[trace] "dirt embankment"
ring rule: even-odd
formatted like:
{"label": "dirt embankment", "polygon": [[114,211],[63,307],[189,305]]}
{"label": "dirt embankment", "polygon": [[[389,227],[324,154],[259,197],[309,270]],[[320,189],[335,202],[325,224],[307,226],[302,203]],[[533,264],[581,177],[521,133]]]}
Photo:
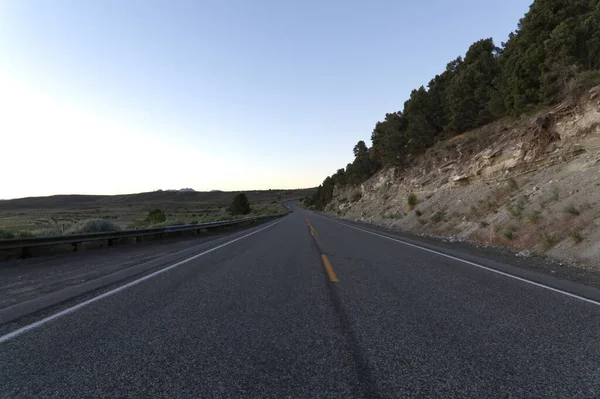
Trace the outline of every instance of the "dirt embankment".
{"label": "dirt embankment", "polygon": [[439,143],[424,154],[409,160],[409,167],[383,170],[358,187],[336,187],[333,200],[325,210],[342,218],[369,222],[421,234],[447,237],[451,240],[470,241],[513,248],[527,257],[527,251],[585,265],[600,265],[600,86],[577,101],[542,110],[535,115],[515,121],[503,120]]}

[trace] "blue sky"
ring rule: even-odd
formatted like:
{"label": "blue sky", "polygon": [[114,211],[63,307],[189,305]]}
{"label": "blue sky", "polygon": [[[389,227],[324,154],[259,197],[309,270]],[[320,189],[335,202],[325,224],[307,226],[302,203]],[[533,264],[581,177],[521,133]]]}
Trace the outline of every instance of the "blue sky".
{"label": "blue sky", "polygon": [[317,185],[328,175],[352,160],[352,147],[359,140],[369,141],[374,124],[387,113],[399,110],[413,89],[425,84],[476,40],[492,36],[499,46],[527,10],[532,0],[328,1],[179,1],[123,0],[69,1],[9,0],[0,3],[0,107],[6,115],[0,119],[3,164],[14,166],[0,186],[0,198],[71,193],[115,194],[184,187],[231,190],[308,187]]}

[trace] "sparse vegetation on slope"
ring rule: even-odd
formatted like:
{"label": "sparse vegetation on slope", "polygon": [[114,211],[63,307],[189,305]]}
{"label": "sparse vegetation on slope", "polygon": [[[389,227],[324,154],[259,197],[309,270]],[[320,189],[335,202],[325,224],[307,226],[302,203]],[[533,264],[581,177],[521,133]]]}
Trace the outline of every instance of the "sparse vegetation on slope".
{"label": "sparse vegetation on slope", "polygon": [[[464,58],[460,56],[448,64],[445,70],[430,81],[427,88],[421,87],[412,91],[402,110],[386,114],[384,120],[376,124],[371,136],[372,145],[369,149],[362,140],[354,148],[354,161],[327,178],[306,204],[321,210],[332,200],[335,185],[355,185],[363,182],[379,170],[388,167],[409,167],[412,159],[440,141],[463,134],[465,145],[475,140],[475,136],[463,133],[501,118],[506,115],[517,116],[534,110],[538,105],[547,105],[574,98],[580,93],[600,83],[600,2],[596,0],[535,0],[527,13],[519,22],[517,30],[510,34],[509,40],[499,47],[490,39],[482,39],[471,45]],[[540,120],[541,133],[545,132],[545,120]]]}

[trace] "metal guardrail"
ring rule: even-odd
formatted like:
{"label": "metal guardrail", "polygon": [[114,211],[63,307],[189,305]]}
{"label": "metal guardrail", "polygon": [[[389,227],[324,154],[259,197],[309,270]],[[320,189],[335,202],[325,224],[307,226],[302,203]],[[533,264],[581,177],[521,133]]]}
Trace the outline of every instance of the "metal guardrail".
{"label": "metal guardrail", "polygon": [[196,230],[200,234],[200,230],[221,227],[237,225],[247,222],[267,220],[285,216],[286,212],[281,214],[260,216],[223,221],[197,224],[191,225],[169,226],[154,228],[108,232],[91,233],[67,235],[8,239],[0,240],[0,250],[7,250],[22,249],[25,253],[28,248],[70,244],[72,244],[75,252],[79,243],[105,240],[108,241],[108,246],[112,246],[115,240],[125,238],[136,238],[136,241],[140,241],[143,236],[152,236],[180,232],[192,231]]}

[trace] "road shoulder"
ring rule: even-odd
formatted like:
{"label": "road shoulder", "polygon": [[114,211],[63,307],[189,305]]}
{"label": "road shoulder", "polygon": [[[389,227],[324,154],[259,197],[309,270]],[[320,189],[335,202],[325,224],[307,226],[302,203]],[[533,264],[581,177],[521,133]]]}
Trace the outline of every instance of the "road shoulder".
{"label": "road shoulder", "polygon": [[466,242],[450,242],[446,240],[403,232],[369,224],[341,219],[320,213],[315,213],[316,215],[347,226],[365,230],[391,239],[397,240],[451,257],[459,259],[468,263],[472,263],[536,283],[583,297],[600,303],[600,271],[590,269],[576,268],[542,256],[517,257],[515,253],[504,249],[481,246]]}

